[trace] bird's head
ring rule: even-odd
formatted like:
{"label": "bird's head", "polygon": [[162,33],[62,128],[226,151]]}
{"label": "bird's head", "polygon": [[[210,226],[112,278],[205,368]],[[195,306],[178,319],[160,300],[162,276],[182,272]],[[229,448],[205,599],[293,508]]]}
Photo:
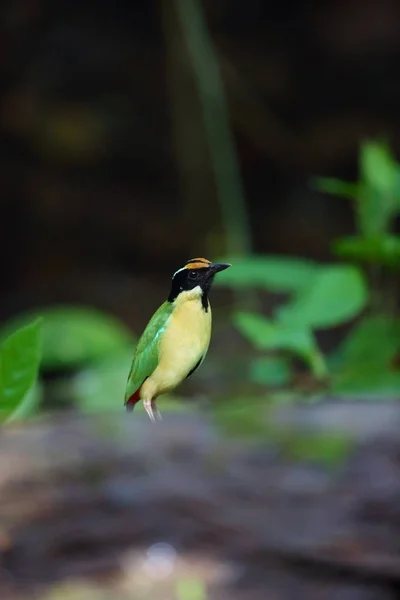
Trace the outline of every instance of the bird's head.
{"label": "bird's head", "polygon": [[181,268],[176,271],[173,276],[169,301],[173,301],[183,292],[188,292],[193,291],[206,296],[212,284],[214,277],[217,273],[230,267],[230,263],[213,263],[204,258],[195,258],[190,260]]}

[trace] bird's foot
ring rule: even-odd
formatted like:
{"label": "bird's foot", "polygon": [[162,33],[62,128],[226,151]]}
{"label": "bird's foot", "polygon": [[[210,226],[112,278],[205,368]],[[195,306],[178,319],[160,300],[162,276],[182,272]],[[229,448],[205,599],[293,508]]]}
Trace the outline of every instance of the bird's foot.
{"label": "bird's foot", "polygon": [[151,409],[152,407],[153,414],[156,420],[161,421],[162,419],[161,415],[157,408],[155,399],[154,401],[153,399],[151,403]]}
{"label": "bird's foot", "polygon": [[157,420],[161,420],[161,416],[158,410],[156,405],[155,400],[145,400],[144,403],[144,407],[151,421],[154,422]]}

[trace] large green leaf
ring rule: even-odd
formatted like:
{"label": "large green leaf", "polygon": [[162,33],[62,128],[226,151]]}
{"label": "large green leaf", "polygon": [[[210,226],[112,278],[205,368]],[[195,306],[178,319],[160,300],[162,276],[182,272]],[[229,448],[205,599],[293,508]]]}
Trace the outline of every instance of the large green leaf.
{"label": "large green leaf", "polygon": [[397,395],[400,391],[400,372],[395,370],[393,363],[400,350],[400,319],[382,315],[366,317],[358,323],[342,343],[332,360],[332,367],[333,375],[331,388],[335,393],[346,394],[356,394],[380,396],[385,395]]}
{"label": "large green leaf", "polygon": [[358,315],[368,302],[368,290],[363,276],[359,269],[345,265],[324,267],[310,282],[309,286],[296,295],[293,301],[278,309],[277,314],[279,318],[289,326],[301,328],[326,328],[338,325]]}
{"label": "large green leaf", "polygon": [[353,368],[359,366],[369,371],[380,370],[384,367],[388,368],[393,360],[399,352],[400,348],[400,319],[391,317],[384,315],[367,316],[356,324],[350,333],[346,336],[337,353],[337,366],[342,365],[348,368]]}
{"label": "large green leaf", "polygon": [[18,405],[15,411],[13,411],[5,421],[5,423],[24,420],[34,415],[39,410],[43,395],[43,386],[38,379],[30,388],[22,400]]}
{"label": "large green leaf", "polygon": [[[39,312],[44,318],[42,327],[43,347],[42,365],[47,368],[74,367],[89,362],[99,361],[120,351],[132,345],[133,337],[129,330],[118,320],[112,316],[92,308],[75,306],[59,306],[44,309]],[[20,316],[7,324],[0,335],[36,316],[36,312]]]}
{"label": "large green leaf", "polygon": [[270,350],[276,348],[276,331],[275,324],[270,320],[259,314],[241,311],[233,314],[233,321],[236,327],[247,340],[256,348],[260,350]]}
{"label": "large green leaf", "polygon": [[350,368],[341,372],[333,377],[330,388],[333,393],[343,396],[358,396],[364,399],[371,398],[375,400],[378,398],[387,397],[392,398],[397,400],[400,393],[400,372],[389,368],[381,368],[370,369],[366,364],[365,368]]}
{"label": "large green leaf", "polygon": [[36,319],[35,321],[19,329],[10,335],[2,344],[0,348],[0,420],[3,421],[11,417],[21,404],[31,388],[35,383],[37,378],[41,353],[41,338],[40,334],[41,324],[41,319]]}
{"label": "large green leaf", "polygon": [[225,257],[221,260],[233,264],[232,268],[224,272],[222,277],[218,277],[215,281],[216,285],[230,287],[236,289],[246,289],[250,287],[262,287],[274,292],[283,293],[297,291],[305,287],[308,283],[311,277],[318,272],[320,267],[316,264],[309,260],[289,257],[253,255],[249,257]]}
{"label": "large green leaf", "polygon": [[311,330],[306,327],[298,327],[275,321],[270,320],[258,314],[241,311],[235,313],[233,317],[234,323],[237,328],[250,342],[256,348],[260,350],[282,350],[289,351],[302,358],[305,362],[309,364],[316,377],[325,377],[326,373],[326,368],[324,360],[318,349],[314,336]]}

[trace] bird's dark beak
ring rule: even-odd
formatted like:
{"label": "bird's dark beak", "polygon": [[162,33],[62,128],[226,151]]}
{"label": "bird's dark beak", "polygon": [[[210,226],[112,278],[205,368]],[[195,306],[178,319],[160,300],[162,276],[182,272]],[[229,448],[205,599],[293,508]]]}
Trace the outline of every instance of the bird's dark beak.
{"label": "bird's dark beak", "polygon": [[227,263],[212,263],[210,266],[210,273],[213,275],[226,269],[232,266],[231,264]]}

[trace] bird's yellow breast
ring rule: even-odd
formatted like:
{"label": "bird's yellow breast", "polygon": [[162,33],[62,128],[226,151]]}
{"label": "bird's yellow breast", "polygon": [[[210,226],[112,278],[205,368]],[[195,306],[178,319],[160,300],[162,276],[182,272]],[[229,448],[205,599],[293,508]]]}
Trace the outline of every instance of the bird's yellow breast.
{"label": "bird's yellow breast", "polygon": [[158,366],[143,385],[141,397],[147,396],[154,397],[174,388],[186,378],[189,373],[204,357],[208,349],[211,333],[211,306],[206,312],[202,305],[200,288],[196,288],[187,292],[182,292],[175,301],[174,308],[160,342],[159,359]]}

